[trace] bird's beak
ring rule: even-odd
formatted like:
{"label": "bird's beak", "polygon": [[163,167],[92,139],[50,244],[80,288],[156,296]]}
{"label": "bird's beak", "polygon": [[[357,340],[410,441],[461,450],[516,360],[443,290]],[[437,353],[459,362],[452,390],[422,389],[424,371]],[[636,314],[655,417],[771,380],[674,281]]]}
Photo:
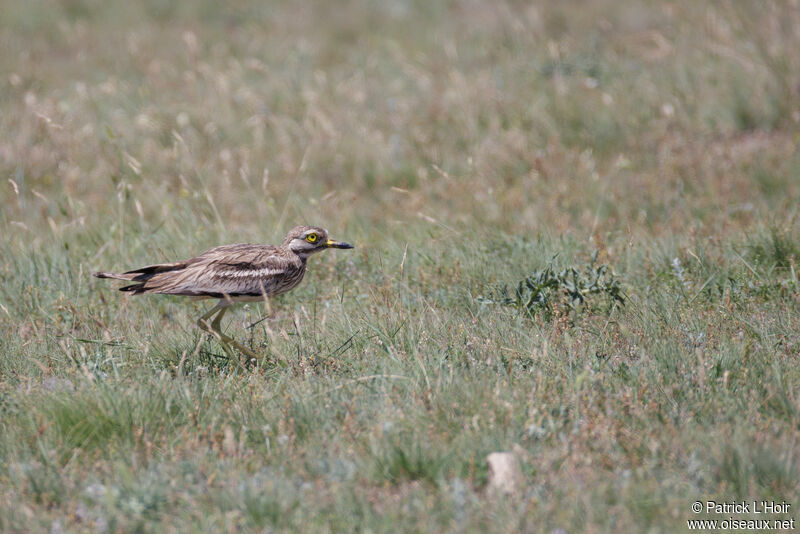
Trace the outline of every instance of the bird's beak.
{"label": "bird's beak", "polygon": [[345,242],[341,242],[330,239],[328,239],[324,245],[329,248],[350,249],[355,248],[350,244]]}

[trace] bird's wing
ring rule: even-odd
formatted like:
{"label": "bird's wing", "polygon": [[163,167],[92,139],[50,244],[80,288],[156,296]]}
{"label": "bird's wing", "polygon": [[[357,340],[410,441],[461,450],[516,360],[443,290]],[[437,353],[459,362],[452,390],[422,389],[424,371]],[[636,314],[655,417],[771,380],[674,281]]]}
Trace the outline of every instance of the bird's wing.
{"label": "bird's wing", "polygon": [[258,296],[278,293],[284,281],[293,279],[299,274],[302,278],[302,267],[281,254],[277,247],[243,244],[245,245],[227,245],[210,249],[192,260],[184,269],[156,275],[147,281],[142,289],[146,292],[196,296],[206,296],[220,298],[225,295],[236,296]]}
{"label": "bird's wing", "polygon": [[296,276],[300,269],[299,265],[289,261],[281,255],[270,255],[258,258],[251,262],[232,262],[228,260],[212,263],[207,267],[208,278],[201,285],[206,291],[231,295],[257,296],[274,294],[278,292],[283,282]]}

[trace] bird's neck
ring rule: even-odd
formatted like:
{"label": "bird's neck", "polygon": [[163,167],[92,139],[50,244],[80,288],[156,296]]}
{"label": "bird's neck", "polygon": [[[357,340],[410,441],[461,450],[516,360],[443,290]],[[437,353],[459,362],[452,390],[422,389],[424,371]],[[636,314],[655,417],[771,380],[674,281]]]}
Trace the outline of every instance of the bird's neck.
{"label": "bird's neck", "polygon": [[304,266],[306,263],[307,259],[311,256],[311,252],[302,251],[298,252],[292,251],[291,252]]}

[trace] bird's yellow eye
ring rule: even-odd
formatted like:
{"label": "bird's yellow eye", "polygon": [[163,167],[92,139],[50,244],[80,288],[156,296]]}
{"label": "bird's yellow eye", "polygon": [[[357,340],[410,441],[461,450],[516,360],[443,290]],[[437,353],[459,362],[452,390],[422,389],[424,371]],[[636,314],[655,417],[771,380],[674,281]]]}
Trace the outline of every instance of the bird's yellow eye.
{"label": "bird's yellow eye", "polygon": [[314,233],[310,233],[312,234],[308,234],[305,239],[310,243],[315,243],[318,239],[318,234]]}

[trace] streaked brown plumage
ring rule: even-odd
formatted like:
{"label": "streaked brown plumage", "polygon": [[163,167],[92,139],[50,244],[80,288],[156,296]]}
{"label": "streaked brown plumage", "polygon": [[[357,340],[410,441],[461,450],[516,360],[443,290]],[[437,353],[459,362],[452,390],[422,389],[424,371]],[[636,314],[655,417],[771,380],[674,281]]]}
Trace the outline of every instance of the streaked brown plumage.
{"label": "streaked brown plumage", "polygon": [[[237,244],[214,247],[191,259],[170,263],[153,265],[119,274],[106,272],[93,273],[95,277],[117,279],[136,282],[118,289],[135,295],[149,293],[178,295],[199,298],[215,298],[220,299],[216,306],[199,319],[198,325],[218,338],[226,352],[230,353],[229,344],[251,357],[256,355],[221,332],[219,326],[227,307],[236,302],[257,301],[289,291],[301,282],[305,273],[307,258],[313,254],[327,248],[354,248],[349,244],[329,239],[326,229],[308,226],[297,226],[288,233],[282,245]],[[214,320],[209,324],[208,319],[215,314]]]}

